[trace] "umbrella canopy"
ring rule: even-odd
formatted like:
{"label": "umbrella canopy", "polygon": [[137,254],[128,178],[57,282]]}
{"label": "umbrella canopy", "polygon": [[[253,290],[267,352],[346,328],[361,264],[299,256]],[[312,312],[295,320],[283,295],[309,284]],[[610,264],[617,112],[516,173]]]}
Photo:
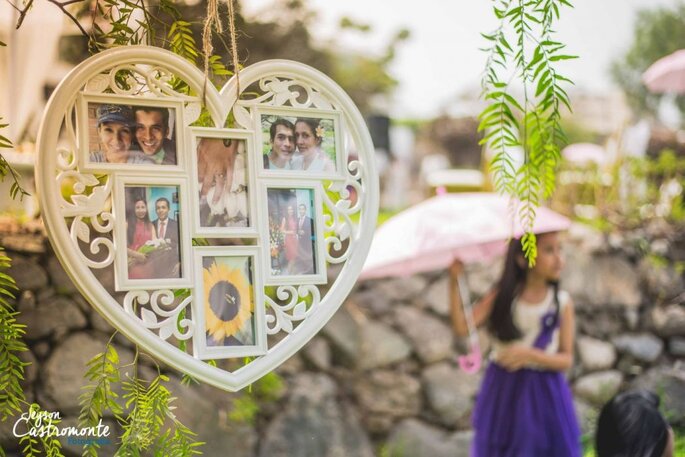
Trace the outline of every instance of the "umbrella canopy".
{"label": "umbrella canopy", "polygon": [[[360,279],[367,279],[388,276],[407,276],[421,272],[447,268],[456,258],[465,263],[486,260],[504,252],[507,240],[514,236],[521,236],[524,232],[518,221],[517,205],[507,197],[492,193],[463,193],[440,195],[427,200],[404,211],[393,217],[377,229]],[[564,230],[570,226],[570,219],[546,208],[538,208],[534,229],[535,234]]]}
{"label": "umbrella canopy", "polygon": [[679,50],[658,60],[649,67],[642,76],[642,80],[650,91],[656,93],[668,93],[685,94],[685,50]]}

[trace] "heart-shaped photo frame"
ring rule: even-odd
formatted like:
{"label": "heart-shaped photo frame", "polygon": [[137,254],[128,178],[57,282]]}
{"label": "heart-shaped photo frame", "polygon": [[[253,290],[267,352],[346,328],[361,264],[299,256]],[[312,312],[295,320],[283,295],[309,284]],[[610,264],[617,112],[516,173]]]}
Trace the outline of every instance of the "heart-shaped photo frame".
{"label": "heart-shaped photo frame", "polygon": [[330,78],[309,66],[286,60],[265,61],[246,67],[218,92],[199,69],[176,54],[154,47],[130,46],[105,51],[81,63],[60,83],[48,103],[39,132],[36,179],[45,225],[56,255],[85,298],[118,330],[152,356],[201,381],[229,391],[237,391],[265,375],[293,355],[329,321],[353,287],[367,255],[375,227],[379,195],[373,145],[362,116],[347,94]]}

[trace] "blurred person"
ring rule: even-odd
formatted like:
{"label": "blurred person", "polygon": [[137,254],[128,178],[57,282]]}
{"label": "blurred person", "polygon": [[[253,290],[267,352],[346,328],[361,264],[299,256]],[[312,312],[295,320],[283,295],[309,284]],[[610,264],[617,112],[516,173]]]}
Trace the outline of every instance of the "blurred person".
{"label": "blurred person", "polygon": [[324,152],[321,148],[323,140],[324,130],[320,125],[320,120],[309,118],[298,118],[295,123],[295,138],[297,149],[297,166],[304,170],[322,172],[335,172],[335,164]]}
{"label": "blurred person", "polygon": [[134,164],[153,163],[140,152],[131,149],[133,138],[131,127],[133,123],[133,113],[130,107],[125,105],[102,104],[97,107],[96,113],[97,117],[97,131],[100,150],[91,152],[88,160],[93,163],[123,163]]}
{"label": "blurred person", "polygon": [[299,250],[299,246],[297,232],[298,223],[293,204],[288,204],[286,213],[281,220],[280,230],[284,237],[284,249],[285,259],[287,263],[286,268],[286,274],[295,274],[295,263],[297,262]]}
{"label": "blurred person", "polygon": [[313,238],[313,222],[312,218],[307,216],[307,206],[301,203],[298,207],[297,234],[298,242],[298,249],[297,274],[314,274]]}
{"label": "blurred person", "polygon": [[148,279],[154,276],[153,266],[149,261],[148,253],[139,251],[149,241],[157,239],[157,232],[149,217],[147,202],[145,198],[139,196],[132,198],[133,210],[127,212],[126,223],[128,264],[128,273],[129,279]]}
{"label": "blurred person", "polygon": [[652,392],[645,390],[636,390],[617,394],[601,410],[598,421],[595,441],[596,445],[597,457],[672,457],[674,453],[674,437],[673,432],[665,419],[659,411],[659,397]]}
{"label": "blurred person", "polygon": [[264,156],[264,169],[289,170],[298,169],[293,167],[292,161],[295,148],[295,142],[294,135],[295,127],[291,122],[283,118],[279,118],[273,122],[270,128],[270,141],[271,149],[269,153]]}
{"label": "blurred person", "polygon": [[[486,325],[492,338],[492,352],[474,407],[472,420],[475,432],[471,450],[471,457],[501,457],[508,456],[543,457],[581,457],[580,432],[574,410],[572,395],[563,373],[573,365],[574,311],[572,301],[568,293],[559,289],[559,279],[563,265],[559,233],[545,233],[537,236],[537,256],[535,265],[530,268],[524,254],[520,240],[515,239],[510,242],[501,277],[497,286],[472,308],[475,325]],[[450,300],[454,330],[461,335],[467,335],[468,328],[457,290],[457,280],[462,265],[456,261],[450,268]]]}
{"label": "blurred person", "polygon": [[168,109],[164,108],[144,106],[136,106],[133,108],[134,114],[134,127],[136,140],[143,154],[156,164],[169,165],[176,165],[176,150],[175,143],[168,138],[169,130],[169,113]]}

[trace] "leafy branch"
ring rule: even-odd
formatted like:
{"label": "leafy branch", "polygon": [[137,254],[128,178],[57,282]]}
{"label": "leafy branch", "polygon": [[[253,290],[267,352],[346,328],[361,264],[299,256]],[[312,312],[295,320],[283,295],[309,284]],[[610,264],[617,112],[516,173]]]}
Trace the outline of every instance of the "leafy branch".
{"label": "leafy branch", "polygon": [[20,383],[24,378],[24,369],[27,364],[20,360],[19,354],[28,350],[22,338],[25,332],[25,325],[17,323],[16,319],[17,313],[7,299],[15,299],[13,292],[17,290],[15,280],[3,271],[11,267],[11,259],[4,255],[4,251],[0,247],[0,420],[4,421],[10,416],[21,411],[21,405],[27,401]]}
{"label": "leafy branch", "polygon": [[[532,266],[535,262],[537,252],[533,226],[540,201],[550,197],[555,189],[556,170],[560,160],[560,149],[567,141],[560,123],[562,105],[571,110],[569,98],[563,86],[573,82],[559,73],[556,67],[559,62],[577,57],[564,53],[565,45],[553,39],[555,22],[559,20],[561,7],[572,7],[568,0],[498,0],[492,10],[501,23],[493,33],[481,35],[490,43],[487,48],[488,58],[482,81],[484,98],[488,104],[479,116],[479,131],[486,132],[481,142],[494,153],[489,166],[494,176],[494,184],[497,191],[516,197],[522,203],[517,215],[525,232],[522,241],[524,252]],[[513,156],[513,150],[523,150],[523,164],[517,165]]]}

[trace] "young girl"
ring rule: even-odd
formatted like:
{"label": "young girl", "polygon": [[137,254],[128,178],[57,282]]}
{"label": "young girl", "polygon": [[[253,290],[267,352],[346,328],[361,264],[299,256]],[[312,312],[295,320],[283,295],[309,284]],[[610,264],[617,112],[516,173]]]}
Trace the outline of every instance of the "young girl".
{"label": "young girl", "polygon": [[[510,244],[501,278],[497,286],[472,308],[475,325],[485,324],[492,337],[492,348],[489,365],[484,376],[473,414],[474,436],[471,457],[577,457],[581,456],[579,427],[575,416],[571,393],[563,373],[572,366],[574,338],[574,310],[569,294],[558,289],[558,282],[563,264],[558,233],[549,233],[537,236],[537,256],[535,266],[530,269],[523,253],[520,240],[513,240]],[[456,279],[460,271],[460,264],[456,262],[450,269],[451,303],[453,326],[458,334],[466,335],[468,331],[456,286]]]}

